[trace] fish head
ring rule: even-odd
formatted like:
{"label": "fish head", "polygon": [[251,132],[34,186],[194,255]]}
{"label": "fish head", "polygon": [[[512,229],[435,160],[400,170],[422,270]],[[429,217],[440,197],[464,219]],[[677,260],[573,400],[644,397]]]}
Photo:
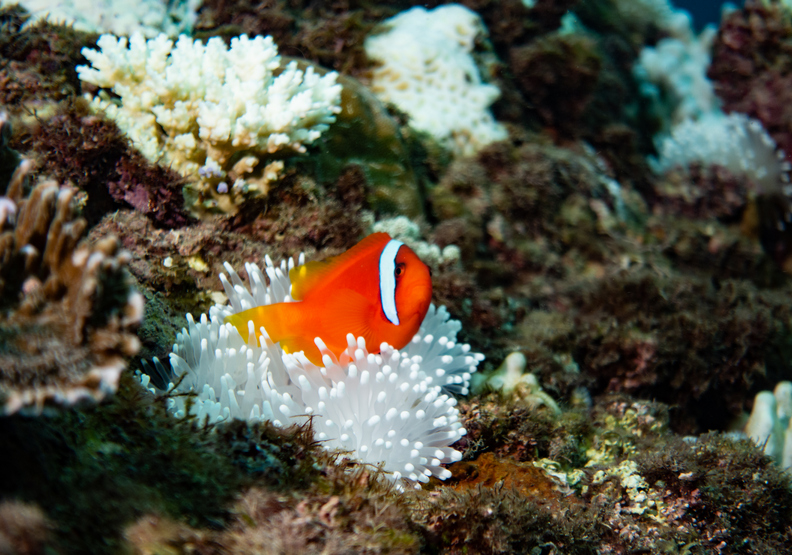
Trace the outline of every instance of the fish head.
{"label": "fish head", "polygon": [[396,282],[395,293],[395,303],[401,322],[409,327],[415,327],[416,332],[427,313],[432,298],[432,285],[430,268],[407,246],[403,244],[399,249],[395,259],[394,277]]}

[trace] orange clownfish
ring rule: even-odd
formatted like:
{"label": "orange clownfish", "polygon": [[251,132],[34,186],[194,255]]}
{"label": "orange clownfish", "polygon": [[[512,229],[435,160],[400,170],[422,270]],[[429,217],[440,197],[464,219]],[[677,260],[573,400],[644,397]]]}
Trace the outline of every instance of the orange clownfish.
{"label": "orange clownfish", "polygon": [[285,302],[259,306],[227,317],[226,321],[235,326],[243,337],[248,336],[248,322],[253,321],[255,331],[263,326],[272,341],[278,343],[287,354],[302,351],[310,361],[319,366],[323,366],[321,355],[313,340],[318,336],[337,357],[347,348],[346,334],[363,337],[370,352],[377,353],[382,342],[399,349],[405,346],[417,332],[428,310],[432,292],[430,270],[410,248],[385,233],[374,233],[341,255],[317,262],[309,262],[290,270],[291,296],[296,302]]}

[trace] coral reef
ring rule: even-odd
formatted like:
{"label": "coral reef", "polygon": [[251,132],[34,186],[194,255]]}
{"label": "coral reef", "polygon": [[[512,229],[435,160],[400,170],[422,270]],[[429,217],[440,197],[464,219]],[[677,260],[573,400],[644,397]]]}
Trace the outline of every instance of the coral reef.
{"label": "coral reef", "polygon": [[17,501],[2,501],[0,505],[0,552],[15,555],[34,555],[47,553],[45,547],[50,541],[50,530],[51,526],[43,512],[38,506]]}
{"label": "coral reef", "polygon": [[695,163],[705,166],[720,166],[736,175],[743,175],[756,184],[756,194],[771,194],[780,191],[783,184],[788,182],[789,163],[783,161],[784,153],[778,151],[775,143],[758,121],[737,112],[728,116],[716,113],[703,115],[695,120],[687,119],[674,126],[669,136],[658,141],[659,158],[651,164],[656,171],[661,172],[676,166],[686,168]]}
{"label": "coral reef", "polygon": [[120,250],[116,239],[109,238],[90,246],[77,247],[87,223],[74,214],[74,190],[47,181],[34,187],[29,196],[23,199],[21,179],[5,193],[18,207],[15,225],[0,235],[0,290],[3,299],[4,313],[0,322],[3,338],[0,356],[0,391],[6,415],[24,409],[37,412],[47,406],[63,404],[70,405],[89,399],[100,400],[116,389],[120,374],[126,366],[126,359],[137,352],[139,344],[133,330],[143,317],[143,299],[129,285],[124,268],[129,256]]}
{"label": "coral reef", "polygon": [[556,413],[560,413],[560,409],[555,401],[543,391],[536,378],[533,374],[525,372],[527,360],[523,353],[515,352],[507,356],[501,366],[488,376],[477,374],[472,390],[475,393],[480,393],[485,390],[497,391],[506,398],[510,397],[520,403],[530,407],[546,406]]}
{"label": "coral reef", "polygon": [[[45,20],[52,23],[71,26],[78,30],[97,33],[109,32],[121,35],[130,35],[136,32],[152,37],[162,32],[172,36],[190,29],[196,18],[196,11],[199,3],[195,0],[178,0],[174,2],[166,2],[162,0],[145,0],[137,3],[121,6],[111,0],[102,0],[98,2],[87,2],[83,0],[22,0],[18,3],[30,11],[34,21]],[[4,1],[1,4],[9,4],[12,2]]]}
{"label": "coral reef", "polygon": [[14,145],[35,161],[34,175],[46,176],[64,183],[71,183],[88,196],[80,213],[92,226],[107,213],[112,213],[123,207],[132,207],[155,222],[159,228],[180,228],[191,220],[184,206],[182,191],[183,179],[171,169],[153,163],[144,158],[129,142],[113,122],[93,115],[86,102],[79,98],[58,104],[46,115],[27,125],[19,125],[13,141]]}
{"label": "coral reef", "polygon": [[210,428],[197,426],[194,421],[176,420],[167,411],[162,401],[153,399],[128,373],[123,373],[117,393],[108,403],[79,411],[64,411],[45,419],[32,419],[16,415],[0,419],[0,437],[14,455],[0,462],[3,471],[0,486],[4,495],[45,507],[51,522],[51,545],[61,552],[117,553],[122,549],[124,529],[147,512],[158,511],[172,519],[186,519],[195,526],[211,527],[227,516],[235,495],[251,484],[298,493],[319,478],[323,467],[332,467],[331,459],[316,457],[324,452],[314,443],[309,430],[299,428],[277,429],[267,423],[253,426],[237,422]]}
{"label": "coral reef", "polygon": [[542,125],[554,128],[566,135],[575,135],[580,126],[582,117],[590,102],[597,84],[602,64],[595,41],[584,36],[552,34],[537,39],[524,46],[512,48],[510,52],[510,67],[514,74],[516,83],[526,102],[533,107]]}
{"label": "coral reef", "polygon": [[325,491],[311,491],[304,495],[284,495],[260,488],[251,488],[241,493],[231,509],[232,518],[224,531],[197,530],[182,523],[154,515],[146,515],[125,530],[125,537],[133,553],[152,553],[164,548],[192,549],[202,553],[228,553],[241,555],[248,553],[351,553],[374,554],[381,553],[410,554],[419,553],[420,538],[413,529],[401,504],[393,502],[388,490],[377,483],[367,470],[359,468],[345,477],[344,467],[331,467],[322,484]]}
{"label": "coral reef", "polygon": [[670,119],[674,124],[689,119],[694,119],[719,111],[719,103],[715,95],[712,82],[708,79],[706,73],[711,61],[710,53],[715,35],[715,28],[708,26],[698,36],[694,36],[691,28],[687,37],[662,39],[653,47],[645,47],[641,50],[638,62],[634,70],[636,77],[643,82],[643,93],[659,103],[667,103],[670,111]]}
{"label": "coral reef", "polygon": [[749,419],[745,426],[745,435],[761,448],[766,455],[770,457],[784,469],[792,468],[792,433],[789,429],[788,425],[792,411],[792,382],[784,381],[777,384],[773,391],[760,391],[755,398]]}
{"label": "coral reef", "polygon": [[453,264],[459,261],[460,255],[459,247],[452,245],[447,245],[441,250],[439,246],[422,240],[419,226],[404,216],[399,216],[394,218],[379,220],[372,228],[372,232],[386,232],[393,238],[402,242],[408,246],[427,264],[435,268],[448,264]]}
{"label": "coral reef", "polygon": [[301,161],[301,166],[312,169],[317,181],[324,183],[336,182],[344,173],[348,176],[345,180],[358,179],[358,175],[362,173],[366,205],[378,213],[394,213],[416,218],[425,216],[425,192],[415,167],[413,150],[417,141],[401,128],[397,119],[388,113],[384,104],[367,88],[355,79],[347,76],[339,76],[339,82],[343,88],[341,95],[341,110],[336,117],[336,123],[325,132],[312,160]]}
{"label": "coral reef", "polygon": [[209,0],[203,3],[196,25],[196,36],[203,37],[209,36],[268,35],[273,37],[283,55],[303,58],[345,74],[358,76],[366,70],[368,63],[363,46],[364,39],[382,19],[394,15],[399,8],[380,3],[355,0],[351,2],[332,2],[309,0],[270,0],[262,2],[250,2],[246,0]]}
{"label": "coral reef", "polygon": [[80,92],[80,83],[74,65],[84,60],[80,53],[80,48],[93,44],[95,36],[77,31],[69,27],[59,27],[45,21],[32,24],[28,13],[17,4],[8,5],[4,2],[0,10],[0,91],[0,104],[13,113],[24,113],[26,109],[33,110],[44,108],[45,102],[64,99]]}
{"label": "coral reef", "polygon": [[[23,7],[0,7],[0,446],[0,551],[39,553],[591,553],[786,553],[791,543],[792,491],[784,453],[792,363],[792,230],[787,181],[789,40],[792,35],[789,2],[755,1],[724,15],[708,67],[710,31],[694,36],[690,19],[666,0],[465,0],[461,2],[401,0],[206,0],[190,37],[121,40],[29,18]],[[289,299],[288,267],[267,263],[303,252],[310,261],[340,254],[373,230],[386,230],[413,247],[432,269],[433,307],[414,340],[398,351],[352,339],[320,367],[225,325],[224,316],[255,304]],[[448,140],[418,129],[418,116],[374,96],[376,77],[418,40],[376,62],[365,47],[388,35],[387,22],[402,14],[465,14],[452,33],[469,80],[479,99],[474,111],[496,129],[501,140],[452,154]],[[310,103],[317,119],[305,127],[289,116],[284,133],[257,124]],[[150,140],[148,146],[111,114],[131,109]],[[446,72],[432,81],[435,93],[463,83],[465,73]],[[127,362],[139,344],[138,356],[173,364]],[[248,99],[268,118],[246,118]],[[228,141],[214,140],[225,121]],[[431,116],[458,105],[447,100]]]}
{"label": "coral reef", "polygon": [[[489,260],[480,257],[469,269],[478,273],[478,283],[506,285],[513,282],[518,272],[525,276],[531,272],[569,272],[559,254],[581,249],[598,248],[588,240],[591,234],[623,225],[623,220],[645,208],[609,176],[600,159],[580,152],[573,155],[570,151],[539,142],[528,142],[519,145],[501,143],[485,148],[477,157],[456,161],[450,166],[440,182],[430,193],[434,213],[447,227],[442,244],[449,242],[460,246],[462,260],[471,261],[477,245],[482,242],[487,243]],[[450,227],[455,220],[460,222],[459,226]],[[588,253],[589,257],[596,258],[596,253]]]}

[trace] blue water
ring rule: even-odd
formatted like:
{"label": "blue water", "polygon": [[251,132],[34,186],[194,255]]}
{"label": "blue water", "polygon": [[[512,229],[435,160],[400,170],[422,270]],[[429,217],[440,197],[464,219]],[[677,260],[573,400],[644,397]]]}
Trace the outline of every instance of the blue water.
{"label": "blue water", "polygon": [[[690,12],[694,20],[694,24],[697,29],[701,29],[705,25],[709,23],[718,23],[720,20],[720,15],[722,6],[725,2],[721,0],[672,0],[673,4]],[[734,1],[732,3],[742,5],[742,2]]]}

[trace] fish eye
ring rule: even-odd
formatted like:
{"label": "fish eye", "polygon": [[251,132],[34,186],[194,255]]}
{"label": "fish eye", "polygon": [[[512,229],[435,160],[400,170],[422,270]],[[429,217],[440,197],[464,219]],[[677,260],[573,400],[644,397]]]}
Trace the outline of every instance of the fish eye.
{"label": "fish eye", "polygon": [[395,267],[394,272],[394,276],[397,277],[401,277],[405,272],[405,264],[403,263],[397,263]]}

